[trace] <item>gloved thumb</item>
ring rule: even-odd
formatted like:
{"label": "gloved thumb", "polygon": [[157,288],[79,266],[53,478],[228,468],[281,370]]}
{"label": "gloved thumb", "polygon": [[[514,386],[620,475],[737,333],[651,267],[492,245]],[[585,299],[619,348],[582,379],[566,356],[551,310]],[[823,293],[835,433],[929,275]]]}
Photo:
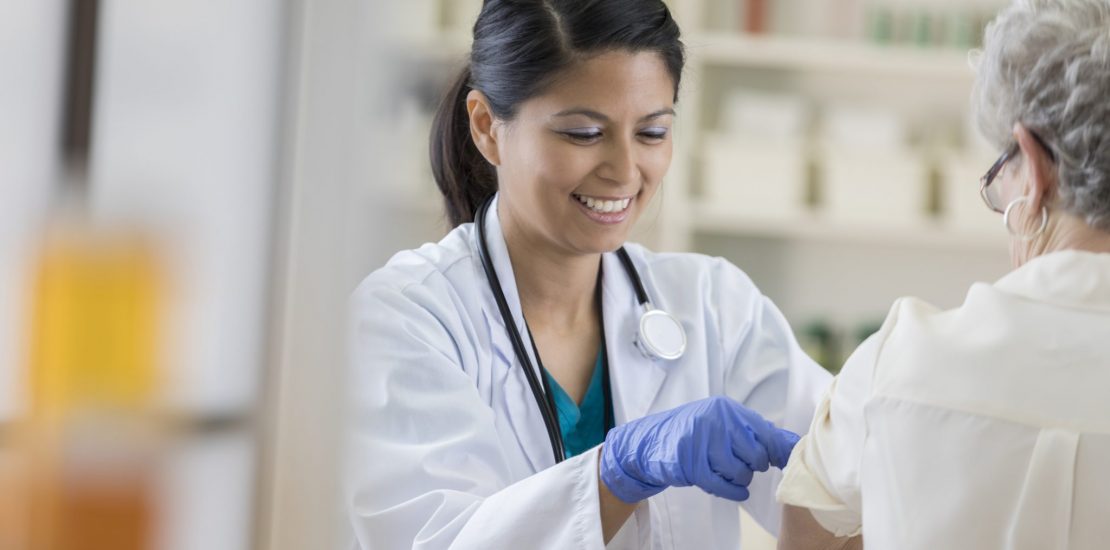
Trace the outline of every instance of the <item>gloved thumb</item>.
{"label": "gloved thumb", "polygon": [[800,436],[788,430],[778,428],[774,429],[775,434],[772,442],[768,449],[768,456],[772,465],[781,469],[785,467],[793,449],[800,439]]}

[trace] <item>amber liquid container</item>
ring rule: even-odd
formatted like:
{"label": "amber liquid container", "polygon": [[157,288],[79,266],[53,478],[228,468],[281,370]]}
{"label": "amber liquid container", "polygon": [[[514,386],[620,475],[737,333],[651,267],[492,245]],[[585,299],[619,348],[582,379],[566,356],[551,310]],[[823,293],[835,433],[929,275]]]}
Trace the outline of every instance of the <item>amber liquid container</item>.
{"label": "amber liquid container", "polygon": [[33,274],[27,376],[30,414],[16,434],[23,461],[21,489],[26,507],[13,522],[12,539],[21,547],[37,550],[151,550],[155,541],[158,431],[153,412],[162,312],[163,280],[150,246],[139,237],[73,228],[53,231],[46,239]]}

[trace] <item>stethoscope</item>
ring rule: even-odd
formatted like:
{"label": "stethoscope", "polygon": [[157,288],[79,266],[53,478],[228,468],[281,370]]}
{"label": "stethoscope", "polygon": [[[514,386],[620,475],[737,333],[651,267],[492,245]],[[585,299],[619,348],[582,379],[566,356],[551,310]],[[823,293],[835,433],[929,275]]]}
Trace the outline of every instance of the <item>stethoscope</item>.
{"label": "stethoscope", "polygon": [[[477,210],[475,222],[479,240],[481,262],[490,287],[507,330],[514,353],[523,368],[534,398],[541,412],[553,451],[556,463],[562,462],[566,456],[553,397],[546,375],[541,381],[525,349],[523,340],[510,310],[489,253],[485,230],[486,213],[495,198],[490,196]],[[635,341],[636,346],[649,359],[674,360],[683,356],[686,346],[685,330],[675,317],[664,311],[653,307],[643,286],[641,279],[626,250],[622,247],[615,251],[634,287],[639,305],[643,308]],[[605,406],[605,430],[613,427],[611,390],[609,382],[607,354],[603,354],[601,363]],[[534,339],[531,340],[533,351],[539,365],[538,373],[545,372]],[[600,307],[601,295],[601,273],[599,269],[595,295]],[[604,346],[604,325],[602,321],[602,341]]]}

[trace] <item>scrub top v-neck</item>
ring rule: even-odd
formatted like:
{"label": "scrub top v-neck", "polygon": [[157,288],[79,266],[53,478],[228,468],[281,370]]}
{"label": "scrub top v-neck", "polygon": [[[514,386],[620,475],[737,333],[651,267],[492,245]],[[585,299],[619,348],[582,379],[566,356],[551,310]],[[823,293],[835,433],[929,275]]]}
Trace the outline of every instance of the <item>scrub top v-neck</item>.
{"label": "scrub top v-neck", "polygon": [[605,387],[606,370],[604,346],[598,354],[595,364],[594,371],[581,404],[576,403],[571,397],[545,369],[544,373],[553,396],[567,457],[576,456],[602,443],[605,437],[611,415],[605,413],[610,405],[607,401]]}

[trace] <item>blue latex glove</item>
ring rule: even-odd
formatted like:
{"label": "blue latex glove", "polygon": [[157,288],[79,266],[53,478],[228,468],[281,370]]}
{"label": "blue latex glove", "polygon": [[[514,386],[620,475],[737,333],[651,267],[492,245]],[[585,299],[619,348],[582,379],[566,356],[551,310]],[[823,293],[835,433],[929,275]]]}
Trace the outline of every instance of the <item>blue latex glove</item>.
{"label": "blue latex glove", "polygon": [[770,465],[780,468],[784,467],[799,436],[789,431],[777,428],[757,413],[726,397],[711,397],[648,416],[614,428],[606,436],[600,460],[600,479],[615,496],[626,503],[634,503],[654,495],[671,486],[696,486],[711,494],[736,501],[743,501],[749,497],[748,487],[756,471],[766,471]]}

